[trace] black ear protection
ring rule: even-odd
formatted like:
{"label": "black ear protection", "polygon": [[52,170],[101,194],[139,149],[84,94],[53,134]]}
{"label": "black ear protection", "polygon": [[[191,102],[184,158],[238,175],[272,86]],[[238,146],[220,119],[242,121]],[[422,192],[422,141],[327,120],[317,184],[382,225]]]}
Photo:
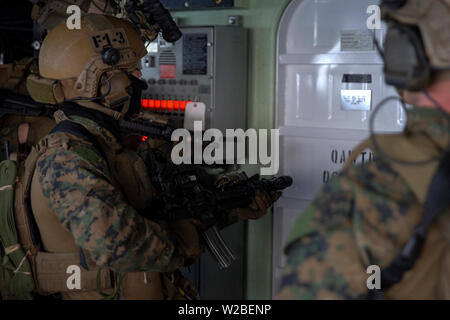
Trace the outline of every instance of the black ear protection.
{"label": "black ear protection", "polygon": [[105,64],[112,66],[116,65],[120,60],[120,53],[118,49],[112,47],[108,47],[102,50],[102,59]]}
{"label": "black ear protection", "polygon": [[[384,45],[384,52],[381,53],[384,61],[384,68],[386,83],[401,89],[405,89],[409,91],[419,91],[424,89],[429,85],[432,75],[432,68],[426,55],[425,50],[420,32],[417,27],[405,25],[390,19]],[[383,0],[382,5],[394,10],[403,6],[406,0]]]}
{"label": "black ear protection", "polygon": [[398,88],[413,91],[419,91],[425,89],[430,82],[432,73],[430,64],[425,54],[425,50],[419,30],[415,27],[403,25],[393,21],[389,25],[385,40],[383,57],[384,61],[384,70],[387,84],[392,85]]}
{"label": "black ear protection", "polygon": [[[135,77],[130,73],[126,73],[130,81],[130,85],[126,89],[127,93],[130,97],[124,97],[118,100],[111,102],[110,105],[111,108],[115,108],[116,106],[123,107],[123,103],[129,99],[129,105],[127,113],[124,117],[129,118],[139,113],[141,106],[141,101],[142,91],[147,89],[148,87],[147,83]],[[105,47],[102,52],[102,59],[104,63],[108,65],[113,66],[117,65],[121,58],[119,50],[115,48],[111,47]],[[103,102],[105,98],[111,91],[112,87],[110,82],[111,78],[105,80],[108,84],[108,88],[107,92],[98,98],[95,98]]]}
{"label": "black ear protection", "polygon": [[392,10],[396,10],[401,7],[405,4],[407,0],[382,0],[382,5]]}
{"label": "black ear protection", "polygon": [[[120,61],[120,53],[118,49],[111,47],[105,47],[102,52],[101,55],[102,55],[102,59],[104,63],[113,67]],[[111,83],[110,81],[112,76],[108,77],[110,78],[107,78],[102,81],[102,86],[105,81],[108,85],[108,87],[107,92],[95,99],[104,102],[106,96],[107,96],[111,93],[112,87]],[[100,85],[98,89],[100,93]]]}

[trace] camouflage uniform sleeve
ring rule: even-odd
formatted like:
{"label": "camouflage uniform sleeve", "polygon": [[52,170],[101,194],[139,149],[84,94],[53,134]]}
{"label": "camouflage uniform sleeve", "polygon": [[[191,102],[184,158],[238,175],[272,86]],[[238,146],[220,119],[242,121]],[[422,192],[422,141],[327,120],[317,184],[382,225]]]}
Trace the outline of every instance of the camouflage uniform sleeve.
{"label": "camouflage uniform sleeve", "polygon": [[307,210],[297,220],[287,246],[286,252],[288,260],[278,297],[280,299],[356,299],[363,298],[367,293],[365,268],[360,257],[353,228],[354,222],[352,218],[353,206],[353,197],[351,184],[347,178],[341,175],[334,178],[324,187]]}
{"label": "camouflage uniform sleeve", "polygon": [[72,233],[77,244],[88,252],[98,265],[105,266],[119,272],[146,271],[158,271],[162,272],[171,271],[182,266],[183,258],[173,242],[165,231],[159,224],[143,218],[129,205],[121,192],[109,182],[98,161],[105,161],[93,152],[83,152],[86,156],[82,158],[75,151],[60,149],[46,152],[37,165],[38,175],[45,197],[49,199],[50,208],[54,210],[62,226]]}

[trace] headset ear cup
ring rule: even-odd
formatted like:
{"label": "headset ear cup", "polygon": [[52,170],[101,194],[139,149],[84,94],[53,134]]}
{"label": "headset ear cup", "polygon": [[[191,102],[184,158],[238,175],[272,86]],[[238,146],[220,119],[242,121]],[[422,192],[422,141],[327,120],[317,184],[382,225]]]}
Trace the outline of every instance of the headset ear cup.
{"label": "headset ear cup", "polygon": [[409,26],[405,26],[395,22],[391,22],[388,29],[385,42],[384,58],[385,68],[386,83],[395,87],[412,91],[419,91],[425,89],[431,81],[431,67],[426,57],[424,48],[419,31],[415,28]]}
{"label": "headset ear cup", "polygon": [[396,10],[405,5],[406,1],[407,0],[382,0],[381,5],[384,6],[385,6],[392,10]]}
{"label": "headset ear cup", "polygon": [[52,88],[54,100],[58,103],[62,103],[65,99],[65,97],[63,87],[61,82],[60,81],[56,81],[58,82],[55,82]]}
{"label": "headset ear cup", "polygon": [[410,38],[413,46],[415,50],[418,62],[417,66],[414,67],[413,77],[412,77],[408,86],[410,91],[421,91],[427,88],[431,81],[432,72],[432,68],[428,59],[425,52],[425,48],[423,42],[419,29],[410,27],[404,27]]}

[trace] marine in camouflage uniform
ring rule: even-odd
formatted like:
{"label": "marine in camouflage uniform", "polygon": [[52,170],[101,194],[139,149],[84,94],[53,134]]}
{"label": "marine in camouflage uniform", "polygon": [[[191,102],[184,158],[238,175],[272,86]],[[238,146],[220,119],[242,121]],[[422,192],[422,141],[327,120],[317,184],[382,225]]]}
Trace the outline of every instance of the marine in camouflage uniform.
{"label": "marine in camouflage uniform", "polygon": [[[27,89],[32,98],[39,102],[57,104],[60,110],[55,115],[55,119],[66,124],[65,129],[59,126],[50,135],[43,138],[33,150],[24,165],[25,171],[20,180],[27,181],[27,172],[33,170],[30,193],[30,203],[41,240],[40,251],[31,255],[37,291],[42,294],[61,293],[64,299],[98,299],[103,297],[130,299],[158,299],[179,297],[177,290],[161,273],[172,272],[185,264],[186,259],[195,258],[199,253],[199,240],[195,226],[187,221],[179,222],[166,228],[140,215],[136,209],[151,211],[152,190],[143,160],[136,153],[124,148],[117,121],[140,111],[140,94],[144,84],[138,78],[140,60],[146,53],[141,36],[130,23],[114,17],[88,14],[82,17],[80,30],[68,30],[64,21],[51,29],[43,42],[39,58],[39,74],[33,73],[27,77]],[[66,268],[71,265],[81,266],[81,288],[72,291],[66,284]],[[67,124],[71,124],[73,129],[67,129]]]}
{"label": "marine in camouflage uniform", "polygon": [[[369,276],[366,272],[368,265],[378,265],[382,269],[388,265],[403,247],[422,217],[423,208],[405,180],[393,170],[388,162],[379,157],[375,161],[358,166],[353,166],[343,171],[324,186],[315,199],[296,222],[286,251],[288,255],[288,264],[285,270],[279,295],[279,299],[366,299],[368,294],[366,283]],[[417,133],[428,137],[430,144],[436,144],[443,150],[448,147],[450,136],[450,125],[439,110],[416,108],[408,112],[408,126],[406,130],[412,134]],[[430,292],[414,292],[425,295]]]}
{"label": "marine in camouflage uniform", "polygon": [[[197,229],[198,223],[190,219],[171,222],[164,226],[143,216],[152,216],[152,188],[145,164],[140,154],[146,151],[145,145],[136,152],[124,147],[118,120],[138,114],[141,108],[141,91],[147,85],[139,78],[140,60],[147,53],[140,35],[127,21],[109,16],[86,14],[81,18],[81,30],[68,30],[64,22],[51,29],[43,42],[39,58],[39,74],[32,74],[27,79],[27,88],[32,98],[38,102],[57,104],[60,110],[55,113],[55,120],[59,123],[49,136],[43,138],[28,156],[22,181],[27,181],[27,172],[34,169],[31,185],[31,207],[41,238],[42,247],[32,257],[38,292],[46,294],[60,291],[64,299],[98,299],[102,297],[130,299],[154,299],[190,297],[198,299],[198,294],[183,277],[174,278],[175,285],[160,273],[172,272],[185,265],[193,262],[200,254],[200,243]],[[242,219],[261,218],[276,199],[265,193],[257,196],[249,207],[236,210]],[[82,288],[74,291],[66,287],[66,267],[73,264],[82,266]]]}
{"label": "marine in camouflage uniform", "polygon": [[[356,166],[349,164],[320,191],[313,202],[296,221],[286,247],[287,263],[277,299],[369,299],[368,280],[372,273],[367,268],[372,265],[379,266],[382,270],[389,266],[408,241],[424,215],[423,203],[414,190],[417,185],[424,190],[430,182],[425,179],[417,181],[416,186],[397,170],[388,157],[377,154],[375,149],[375,161]],[[448,102],[450,82],[448,73],[441,73],[440,83],[433,83],[427,88],[437,99],[446,103],[441,111],[421,93],[405,93],[410,95],[421,96],[424,108],[420,104],[407,112],[408,122],[403,134],[388,138],[379,146],[391,149],[389,154],[394,153],[396,159],[412,160],[416,154],[407,154],[397,142],[417,144],[417,155],[422,159],[429,159],[448,151],[450,138],[450,117],[443,112],[450,113]],[[405,273],[403,280],[385,292],[385,299],[450,299],[449,251],[450,213],[447,209],[432,226],[427,235],[422,253],[413,269]],[[441,14],[447,10],[447,23],[450,16],[450,2],[434,1],[433,15],[422,15],[431,5],[422,6],[422,1],[408,1],[406,9],[399,16],[415,17],[428,24],[436,11]],[[408,171],[421,170],[418,166],[411,166]],[[445,32],[434,26],[433,33]]]}
{"label": "marine in camouflage uniform", "polygon": [[[98,265],[103,265],[120,272],[135,271],[172,271],[179,268],[183,265],[183,257],[177,249],[165,230],[157,223],[142,217],[130,204],[121,190],[112,183],[114,179],[106,161],[94,146],[83,141],[73,143],[65,149],[61,148],[50,149],[38,160],[35,176],[39,181],[44,195],[47,199],[50,207],[56,214],[59,221],[63,227],[71,232],[77,245],[88,251]],[[117,153],[123,151],[123,147],[112,133],[92,120],[78,116],[71,116],[70,120],[81,124],[97,138],[99,142],[109,146],[110,150]],[[54,133],[53,136],[66,135],[59,133]]]}

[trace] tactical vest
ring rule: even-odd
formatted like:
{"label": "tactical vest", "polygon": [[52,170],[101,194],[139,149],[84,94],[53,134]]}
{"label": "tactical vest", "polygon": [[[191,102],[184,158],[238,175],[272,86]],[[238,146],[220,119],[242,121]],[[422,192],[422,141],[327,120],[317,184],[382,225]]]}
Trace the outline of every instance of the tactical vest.
{"label": "tactical vest", "polygon": [[[82,144],[92,147],[92,143],[86,141],[70,133],[59,133],[42,138],[32,149],[24,164],[19,170],[19,177],[15,189],[15,218],[21,244],[27,254],[32,267],[36,290],[41,295],[60,293],[63,299],[86,299],[90,300],[108,298],[133,299],[184,299],[178,288],[162,274],[155,272],[132,272],[119,275],[105,268],[100,268],[90,259],[89,254],[77,246],[72,235],[62,227],[42,192],[42,188],[36,176],[35,171],[36,164],[41,156],[47,151],[58,148],[69,148],[73,145]],[[132,206],[140,209],[148,203],[151,190],[144,163],[136,154],[126,152],[119,155],[107,152],[105,157],[112,172],[114,184],[124,192]],[[81,271],[81,289],[68,289],[67,280],[70,275],[66,272],[71,265],[79,266]],[[36,235],[41,235],[38,240]]]}
{"label": "tactical vest", "polygon": [[[48,201],[42,194],[36,178],[32,184],[34,171],[38,158],[47,150],[49,145],[53,148],[65,147],[62,141],[50,141],[45,137],[55,125],[54,120],[44,117],[5,116],[0,119],[0,143],[8,141],[9,155],[1,155],[18,163],[18,178],[14,187],[14,217],[21,248],[25,251],[32,268],[35,290],[43,296],[58,292],[66,299],[96,299],[109,296],[116,296],[118,279],[110,270],[100,270],[89,259],[89,254],[83,254],[61,225],[55,224],[55,214],[45,205]],[[122,299],[145,299],[182,298],[179,291],[190,292],[194,298],[199,298],[195,289],[187,280],[180,276],[176,287],[164,276],[158,273],[128,273],[122,276],[120,295]],[[126,194],[130,203],[138,209],[145,198],[136,192],[134,183],[138,183],[140,190],[147,190],[141,173],[146,171],[134,154],[128,152],[127,156],[120,157],[117,162],[122,168],[113,172],[115,185],[124,192],[131,191]],[[28,95],[25,80],[30,73],[38,74],[37,68],[32,59],[24,59],[14,64],[0,66],[0,88],[5,88],[17,93]],[[69,265],[80,265],[81,260],[85,260],[81,269],[82,290],[68,290],[66,281],[69,276],[66,272]],[[40,234],[50,248],[50,242],[62,247],[55,247],[53,252],[45,252],[41,246]],[[39,230],[32,212],[32,205],[39,213]],[[108,153],[107,164],[116,163],[114,158]],[[127,165],[130,158],[136,166]],[[135,179],[130,182],[131,174]],[[32,189],[35,196],[31,196]],[[69,137],[76,140],[76,137]]]}
{"label": "tactical vest", "polygon": [[[60,293],[64,299],[98,299],[119,296],[123,299],[153,299],[180,298],[178,291],[166,277],[156,272],[134,272],[122,275],[119,287],[118,275],[109,270],[98,268],[88,255],[77,247],[71,234],[60,225],[54,213],[48,206],[48,201],[43,195],[38,179],[33,179],[36,164],[40,156],[51,148],[62,148],[73,142],[83,143],[80,139],[72,135],[64,137],[60,135],[55,139],[46,136],[55,125],[55,121],[46,117],[7,116],[1,119],[0,143],[8,142],[8,158],[18,163],[18,178],[14,187],[14,217],[21,248],[25,251],[32,268],[36,292],[42,295]],[[141,175],[147,171],[134,153],[126,153],[116,159],[108,152],[107,162],[118,169],[113,171],[115,185],[123,191],[130,191],[126,195],[132,206],[139,209],[150,193],[145,178]],[[28,96],[25,80],[30,73],[38,73],[37,68],[33,63],[34,59],[28,58],[13,64],[0,66],[0,87]],[[69,290],[67,284],[68,274],[66,268],[71,265],[81,266],[81,290]],[[129,166],[129,161],[135,165]]]}
{"label": "tactical vest", "polygon": [[[386,299],[450,299],[450,206],[438,213],[427,229],[425,240],[416,260],[403,268],[405,272],[398,272],[399,278],[391,281],[392,287],[383,292]],[[411,162],[426,162],[433,157],[438,158],[441,152],[435,145],[431,144],[427,138],[421,135],[407,136],[403,134],[389,134],[385,135],[377,135],[364,141],[354,150],[344,166],[344,169],[350,167],[361,153],[367,149],[371,149],[376,154],[380,150],[395,159]],[[425,220],[425,207],[428,211],[427,201],[432,182],[439,165],[439,159],[422,165],[408,165],[390,161],[389,166],[404,179],[422,207]],[[363,252],[364,261],[367,267],[372,264]],[[441,191],[450,195],[450,189]],[[392,269],[394,262],[387,268]]]}

